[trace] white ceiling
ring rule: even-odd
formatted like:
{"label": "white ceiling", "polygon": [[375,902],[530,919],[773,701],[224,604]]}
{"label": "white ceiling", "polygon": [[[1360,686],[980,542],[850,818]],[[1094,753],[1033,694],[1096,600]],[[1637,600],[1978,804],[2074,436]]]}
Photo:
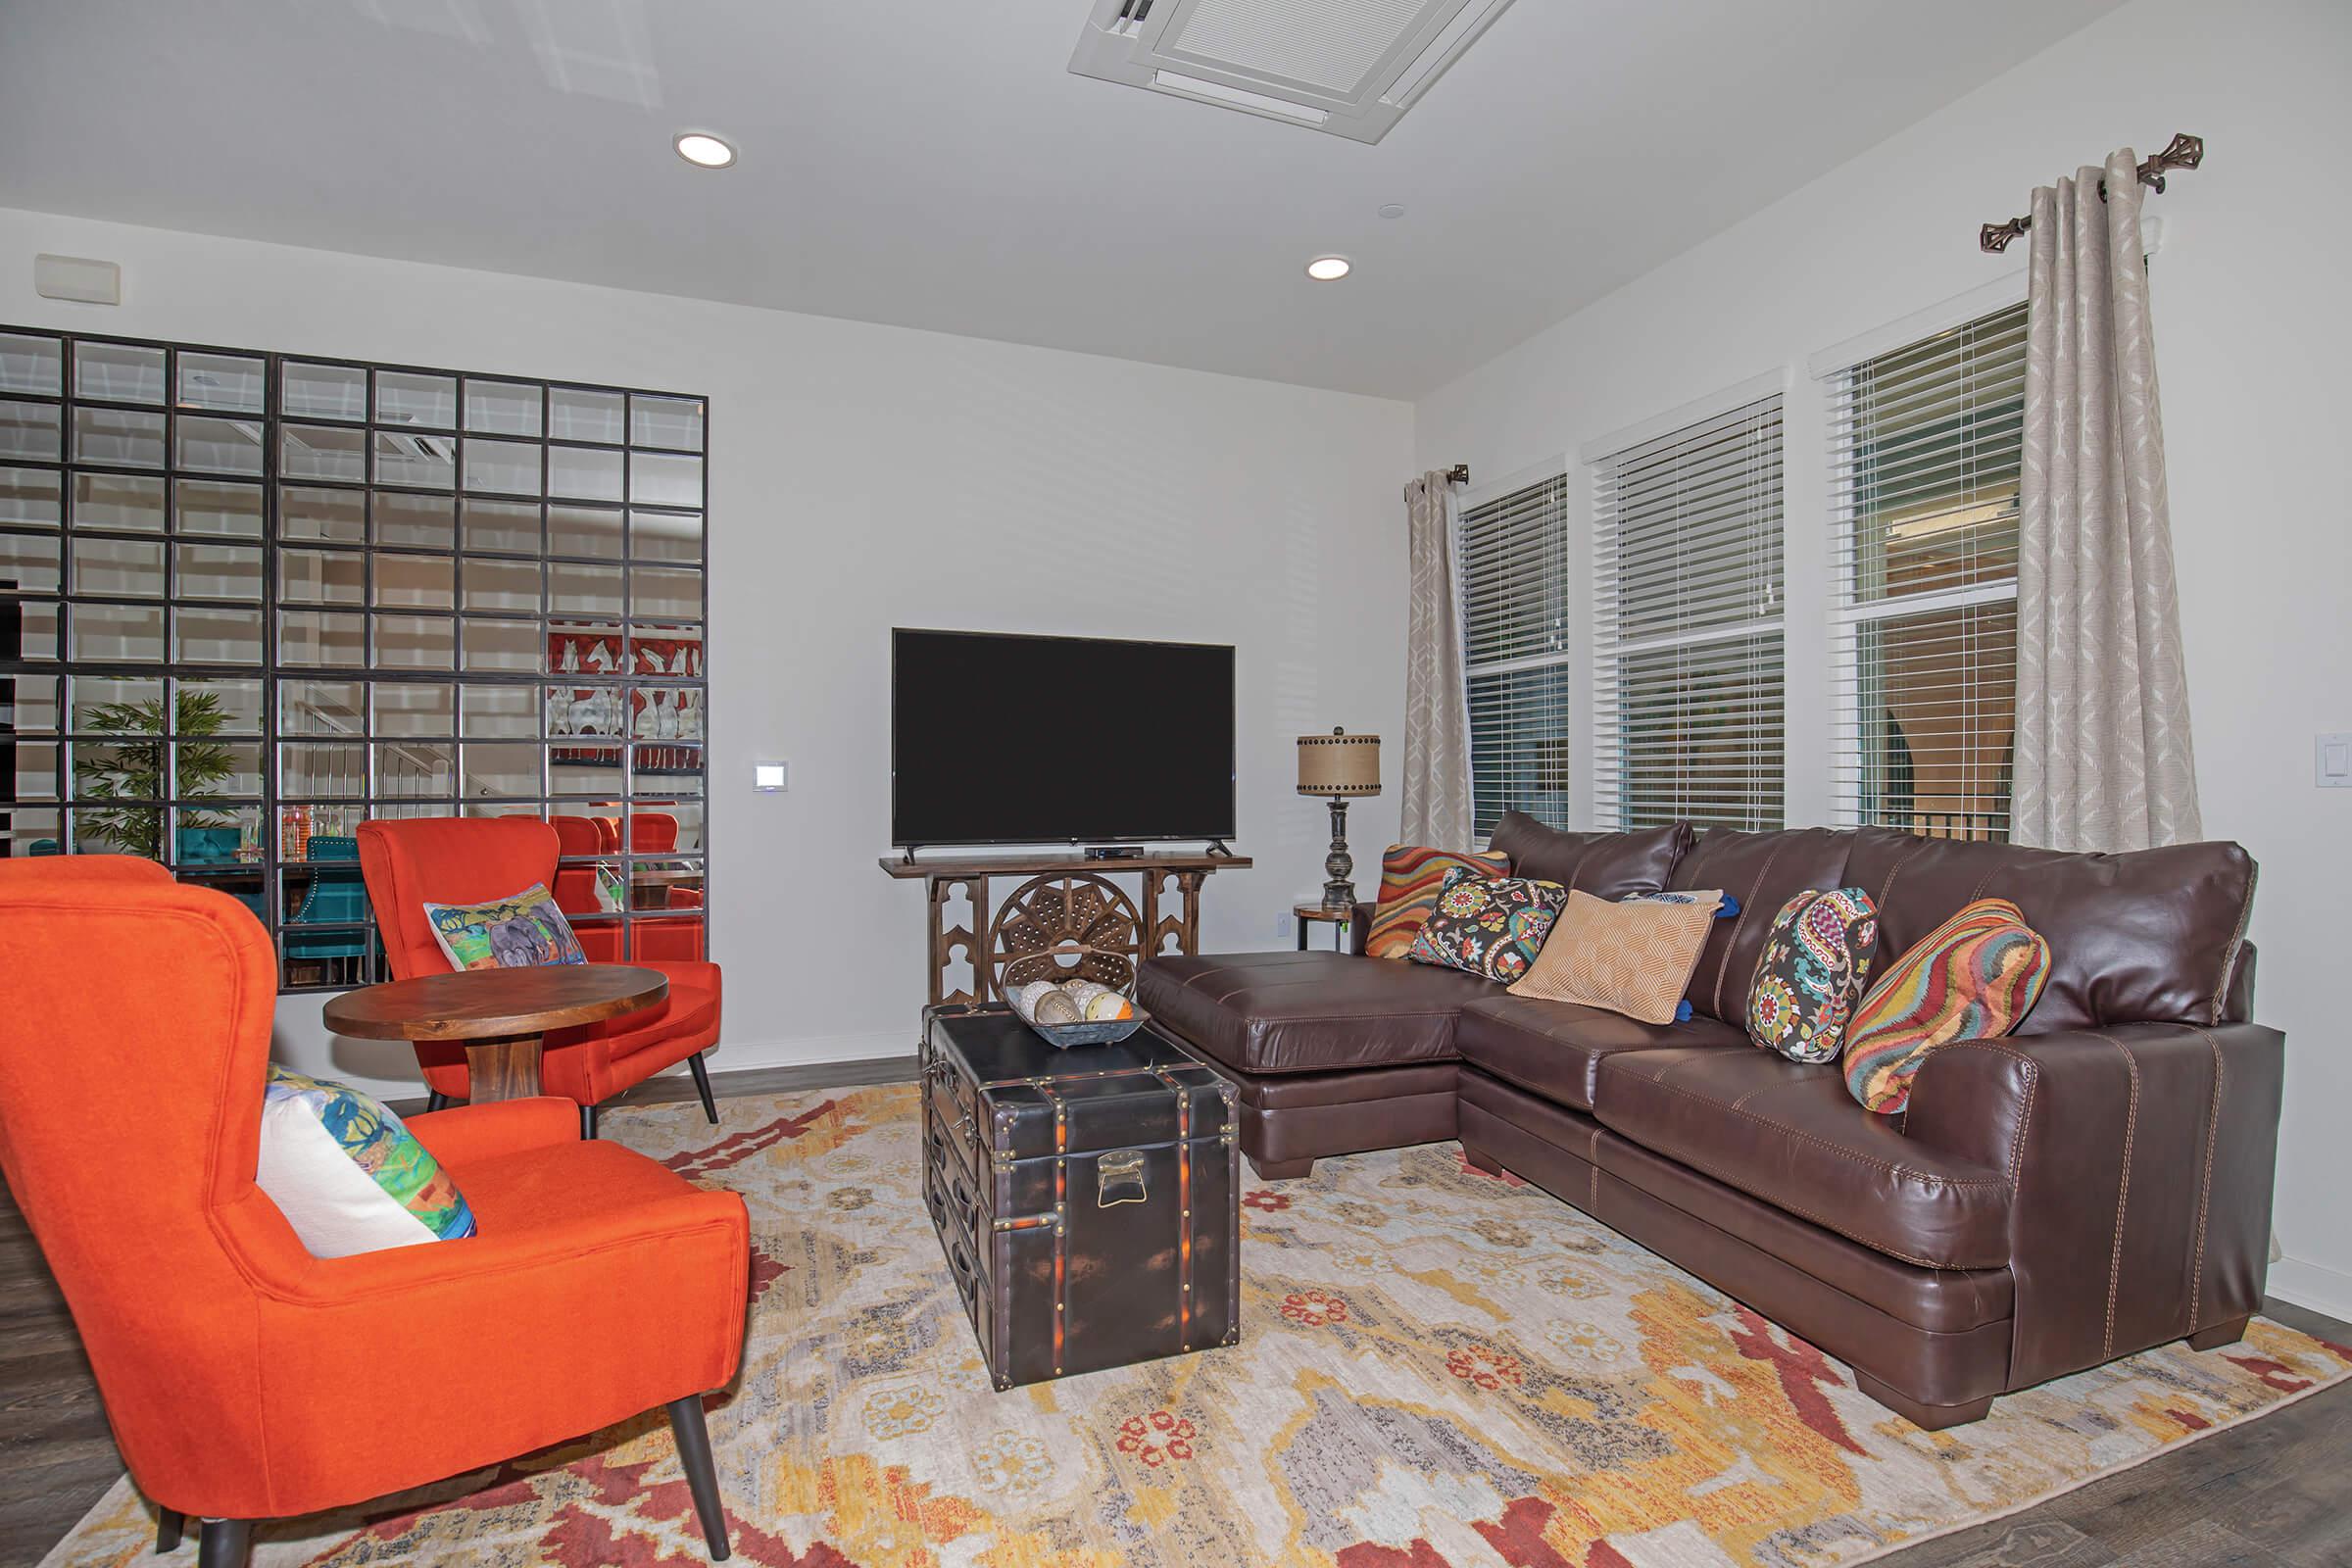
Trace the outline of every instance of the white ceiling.
{"label": "white ceiling", "polygon": [[[1814,177],[2115,6],[2098,0],[1519,0],[1377,147],[1067,74],[1090,0],[0,0],[0,205],[884,321],[1394,397],[1422,394]],[[742,148],[737,168],[713,174],[684,166],[668,143],[684,127],[719,130]],[[1355,259],[1355,275],[1334,286],[1305,280],[1304,262],[1335,250]]]}

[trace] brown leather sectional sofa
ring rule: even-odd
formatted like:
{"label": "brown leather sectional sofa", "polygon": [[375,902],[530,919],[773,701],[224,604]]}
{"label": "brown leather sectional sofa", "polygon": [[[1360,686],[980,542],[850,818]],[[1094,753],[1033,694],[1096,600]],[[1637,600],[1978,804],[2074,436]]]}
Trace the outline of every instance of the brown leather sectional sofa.
{"label": "brown leather sectional sofa", "polygon": [[[1925,1428],[1981,1419],[1995,1396],[2178,1338],[2205,1349],[2235,1340],[2263,1298],[2284,1038],[2250,1021],[2255,954],[2244,940],[2256,866],[2236,844],[2192,844],[2123,856],[2071,855],[1869,829],[1693,833],[1686,823],[1626,834],[1563,834],[1514,812],[1493,837],[1515,870],[1609,899],[1665,888],[1726,888],[1740,913],[1717,922],[1688,994],[1692,1018],[1661,1028],[1593,1008],[1518,997],[1469,974],[1350,954],[1296,953],[1154,957],[1139,977],[1142,1004],[1239,1086],[1244,1151],[1262,1179],[1306,1176],[1316,1157],[1458,1137],[1479,1168],[1513,1171],[1710,1282],[1856,1368],[1861,1389]],[[1902,1117],[1877,1116],[1850,1098],[1837,1064],[1801,1065],[1750,1045],[1743,1030],[1745,993],[1774,911],[1799,889],[1861,886],[1879,904],[1881,956],[1897,956],[1972,898],[2013,899],[2053,950],[2046,990],[2017,1035],[1933,1053]]]}

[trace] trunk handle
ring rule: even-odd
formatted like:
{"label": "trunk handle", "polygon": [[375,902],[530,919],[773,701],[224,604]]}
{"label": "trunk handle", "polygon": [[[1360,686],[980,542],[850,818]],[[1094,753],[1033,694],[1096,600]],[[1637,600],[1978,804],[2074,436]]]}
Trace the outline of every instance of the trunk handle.
{"label": "trunk handle", "polygon": [[1129,1149],[1109,1152],[1098,1156],[1098,1208],[1105,1208],[1123,1203],[1149,1201],[1145,1154],[1142,1150]]}

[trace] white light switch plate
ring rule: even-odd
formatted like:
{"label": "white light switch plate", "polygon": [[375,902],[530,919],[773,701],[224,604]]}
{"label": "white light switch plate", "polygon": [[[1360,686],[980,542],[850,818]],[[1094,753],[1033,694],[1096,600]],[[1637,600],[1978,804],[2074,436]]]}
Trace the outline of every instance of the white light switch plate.
{"label": "white light switch plate", "polygon": [[2322,733],[2317,737],[2315,758],[2316,782],[2319,787],[2352,788],[2352,733]]}
{"label": "white light switch plate", "polygon": [[786,792],[789,787],[789,772],[788,763],[782,761],[755,762],[755,790],[761,792]]}

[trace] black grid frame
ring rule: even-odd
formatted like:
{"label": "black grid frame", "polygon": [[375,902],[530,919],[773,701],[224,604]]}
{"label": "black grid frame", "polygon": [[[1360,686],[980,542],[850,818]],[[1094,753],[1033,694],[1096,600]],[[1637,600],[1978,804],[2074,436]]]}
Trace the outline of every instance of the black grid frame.
{"label": "black grid frame", "polygon": [[[338,989],[383,977],[372,920],[293,919],[322,862],[289,856],[292,824],[344,833],[366,816],[519,814],[612,820],[618,847],[564,858],[558,895],[617,883],[616,907],[572,916],[594,956],[693,957],[708,954],[708,400],[693,394],[0,325],[0,855],[123,847],[81,840],[95,809],[75,761],[122,742],[86,726],[95,702],[152,699],[165,718],[163,793],[131,804],[154,817],[158,857],[179,876],[241,896],[273,932],[285,990]],[[223,791],[178,798],[180,694],[204,689],[229,698],[238,727],[206,740],[230,747],[235,772]],[[190,821],[226,816],[239,827],[238,857],[225,863],[182,838]],[[469,593],[468,579],[534,583],[526,605]],[[606,664],[560,669],[557,643],[604,644]],[[619,731],[577,733],[578,693]],[[674,848],[636,847],[662,816],[678,828]]]}

